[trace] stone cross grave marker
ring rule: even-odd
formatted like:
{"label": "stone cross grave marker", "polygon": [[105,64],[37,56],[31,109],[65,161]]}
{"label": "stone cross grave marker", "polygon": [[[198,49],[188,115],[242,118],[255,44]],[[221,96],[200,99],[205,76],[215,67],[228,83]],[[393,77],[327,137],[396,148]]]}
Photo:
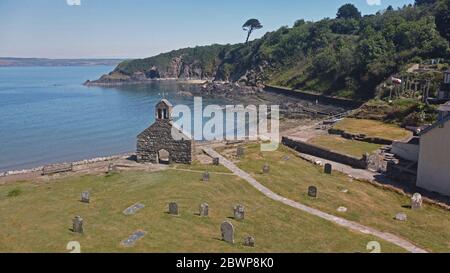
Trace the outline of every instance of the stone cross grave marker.
{"label": "stone cross grave marker", "polygon": [[121,242],[122,246],[129,247],[130,247],[134,246],[136,242],[143,238],[147,233],[147,232],[140,230],[134,233],[128,238],[125,240]]}
{"label": "stone cross grave marker", "polygon": [[169,214],[172,215],[179,215],[179,211],[178,204],[174,202],[173,202],[169,204]]}
{"label": "stone cross grave marker", "polygon": [[229,222],[223,222],[221,226],[221,232],[222,240],[229,243],[234,244],[234,231],[235,233],[234,226]]}
{"label": "stone cross grave marker", "polygon": [[313,198],[317,198],[318,196],[318,191],[317,187],[313,186],[310,186],[308,189],[308,196]]}
{"label": "stone cross grave marker", "polygon": [[138,203],[128,208],[123,211],[123,214],[127,215],[127,216],[136,214],[138,211],[146,207],[145,206],[145,205]]}
{"label": "stone cross grave marker", "polygon": [[236,205],[234,208],[234,219],[240,221],[245,219],[245,207],[241,205]]}
{"label": "stone cross grave marker", "polygon": [[208,217],[209,215],[209,205],[206,203],[202,203],[199,207],[199,215],[202,217]]}
{"label": "stone cross grave marker", "polygon": [[74,233],[78,233],[83,234],[84,232],[84,225],[83,227],[84,222],[83,218],[79,216],[76,216],[73,220],[73,226],[72,230]]}
{"label": "stone cross grave marker", "polygon": [[81,202],[86,203],[90,203],[90,193],[87,191],[83,192],[81,194]]}
{"label": "stone cross grave marker", "polygon": [[421,209],[423,205],[423,199],[420,193],[415,193],[411,199],[411,208],[414,210]]}

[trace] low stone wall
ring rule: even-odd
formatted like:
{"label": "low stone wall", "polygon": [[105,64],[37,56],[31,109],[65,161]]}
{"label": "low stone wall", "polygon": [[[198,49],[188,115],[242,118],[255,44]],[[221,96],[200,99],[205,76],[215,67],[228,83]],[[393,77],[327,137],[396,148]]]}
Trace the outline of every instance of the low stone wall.
{"label": "low stone wall", "polygon": [[348,99],[328,96],[314,93],[310,92],[292,89],[269,85],[265,85],[264,90],[266,91],[293,97],[301,99],[314,101],[317,100],[323,104],[328,104],[348,108],[359,108],[363,104],[362,102]]}
{"label": "low stone wall", "polygon": [[307,154],[315,156],[347,165],[360,169],[367,169],[368,165],[368,161],[364,158],[361,159],[347,155],[338,153],[330,150],[307,143],[301,141],[295,140],[286,137],[282,137],[282,144],[295,150],[301,153]]}
{"label": "low stone wall", "polygon": [[328,134],[339,135],[343,137],[343,138],[361,141],[371,143],[383,145],[392,145],[393,141],[391,140],[375,137],[368,137],[364,135],[362,135],[352,134],[338,129],[332,128],[328,130]]}

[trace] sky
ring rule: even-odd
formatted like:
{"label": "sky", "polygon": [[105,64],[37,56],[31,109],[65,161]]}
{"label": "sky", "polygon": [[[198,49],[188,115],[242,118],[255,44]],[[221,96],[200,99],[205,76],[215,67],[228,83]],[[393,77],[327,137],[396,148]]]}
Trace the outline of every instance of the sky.
{"label": "sky", "polygon": [[265,28],[254,32],[252,39],[260,37],[266,32],[275,30],[282,26],[292,26],[297,19],[316,21],[326,17],[334,18],[337,10],[344,3],[352,3],[364,14],[370,14],[383,9],[390,5],[397,7],[413,3],[413,0],[221,0],[50,0],[0,0],[0,57],[79,58],[138,58],[151,56],[175,49],[200,45],[236,43],[244,42],[246,36],[242,29],[242,25],[247,19],[258,18]]}

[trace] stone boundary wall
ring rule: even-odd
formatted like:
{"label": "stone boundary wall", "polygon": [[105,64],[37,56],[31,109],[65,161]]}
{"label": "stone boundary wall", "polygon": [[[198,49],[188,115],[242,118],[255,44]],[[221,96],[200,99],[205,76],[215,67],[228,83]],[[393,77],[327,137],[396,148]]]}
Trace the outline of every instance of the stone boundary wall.
{"label": "stone boundary wall", "polygon": [[295,140],[286,137],[282,137],[282,144],[297,151],[298,152],[303,153],[333,161],[354,167],[360,169],[368,169],[368,161],[364,157],[360,159],[358,158],[343,154],[338,153],[327,149],[310,144],[301,141]]}
{"label": "stone boundary wall", "polygon": [[[103,162],[125,158],[127,158],[135,155],[134,151],[129,153],[127,153],[116,155],[105,157],[100,157],[78,161],[71,162],[67,162],[55,163],[58,164],[71,164],[75,167],[78,166],[82,166],[94,163]],[[41,166],[33,168],[20,170],[15,170],[0,172],[0,177],[5,177],[14,175],[25,174],[36,172],[42,172],[45,167],[47,166],[56,165],[54,164],[48,164],[50,165]]]}
{"label": "stone boundary wall", "polygon": [[325,104],[329,104],[342,107],[349,108],[358,108],[364,103],[359,101],[342,98],[328,96],[314,93],[310,92],[287,88],[269,85],[265,85],[264,90],[268,92],[272,92],[278,94],[294,97],[301,99],[314,101],[317,100],[321,103]]}
{"label": "stone boundary wall", "polygon": [[371,143],[383,145],[392,145],[393,141],[392,140],[375,137],[368,137],[364,135],[362,135],[352,134],[338,129],[332,128],[328,130],[328,133],[334,135],[339,135],[343,137],[343,138],[361,141]]}

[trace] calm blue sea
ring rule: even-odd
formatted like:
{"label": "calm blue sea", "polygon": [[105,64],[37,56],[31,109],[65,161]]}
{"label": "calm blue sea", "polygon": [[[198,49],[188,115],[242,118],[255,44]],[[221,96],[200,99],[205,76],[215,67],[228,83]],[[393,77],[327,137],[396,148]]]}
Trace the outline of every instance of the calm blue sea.
{"label": "calm blue sea", "polygon": [[[52,163],[73,161],[134,151],[137,134],[149,126],[154,121],[153,107],[161,98],[162,91],[174,104],[183,103],[191,106],[194,98],[177,96],[179,90],[189,91],[190,88],[199,88],[193,86],[174,83],[158,83],[142,86],[129,86],[113,88],[86,87],[81,84],[88,79],[95,79],[114,68],[102,66],[100,67],[50,67],[0,68],[0,171],[30,168]],[[217,101],[205,101],[209,103],[221,103]]]}

